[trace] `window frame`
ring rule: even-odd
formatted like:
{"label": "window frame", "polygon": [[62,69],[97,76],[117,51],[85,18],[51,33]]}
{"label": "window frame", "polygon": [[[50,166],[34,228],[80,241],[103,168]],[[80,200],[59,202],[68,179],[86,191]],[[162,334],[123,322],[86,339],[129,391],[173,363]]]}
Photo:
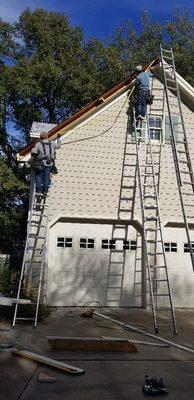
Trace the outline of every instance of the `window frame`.
{"label": "window frame", "polygon": [[[101,250],[115,250],[116,248],[116,239],[102,239],[101,242]],[[103,247],[103,245],[105,246],[107,247]]]}
{"label": "window frame", "polygon": [[[183,249],[184,253],[190,253],[189,246],[189,245],[186,241],[184,244],[184,248]],[[192,247],[194,252],[194,241],[191,241]]]}
{"label": "window frame", "polygon": [[[72,248],[73,246],[73,237],[69,237],[69,236],[67,237],[57,236],[56,247],[59,248]],[[60,245],[61,244],[63,245]]]}
{"label": "window frame", "polygon": [[95,238],[90,238],[92,237],[88,238],[84,237],[80,237],[79,242],[79,248],[82,249],[94,249],[95,247]]}
{"label": "window frame", "polygon": [[178,253],[178,243],[176,242],[164,242],[164,248],[166,253]]}

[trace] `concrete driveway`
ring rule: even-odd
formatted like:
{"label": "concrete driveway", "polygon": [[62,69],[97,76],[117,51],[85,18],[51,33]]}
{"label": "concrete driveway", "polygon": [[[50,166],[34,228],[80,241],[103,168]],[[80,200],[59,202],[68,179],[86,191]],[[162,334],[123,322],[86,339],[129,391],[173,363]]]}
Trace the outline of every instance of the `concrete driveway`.
{"label": "concrete driveway", "polygon": [[[40,323],[35,330],[31,325],[19,324],[13,329],[7,324],[3,323],[0,326],[0,341],[13,344],[17,348],[27,350],[60,360],[85,370],[85,374],[72,376],[37,364],[27,360],[14,356],[9,349],[0,351],[0,400],[7,400],[123,400],[139,400],[149,398],[141,392],[145,374],[162,377],[169,392],[166,396],[167,399],[178,400],[194,400],[194,355],[172,347],[167,348],[144,345],[137,345],[138,353],[133,353],[114,351],[86,351],[54,350],[50,349],[46,339],[46,335],[65,336],[98,337],[103,336],[123,338],[134,340],[160,343],[140,334],[124,329],[116,324],[98,317],[88,318],[81,317],[81,310],[76,308],[57,308],[46,321]],[[179,334],[175,337],[170,327],[164,326],[160,332],[160,336],[177,343],[194,348],[194,310],[177,310],[176,315]],[[147,310],[135,309],[108,309],[100,310],[96,309],[96,311],[125,323],[141,329],[145,332],[153,333],[151,313]],[[38,381],[38,376],[41,371],[56,378],[55,382],[51,383]],[[164,313],[162,322],[167,321]]]}

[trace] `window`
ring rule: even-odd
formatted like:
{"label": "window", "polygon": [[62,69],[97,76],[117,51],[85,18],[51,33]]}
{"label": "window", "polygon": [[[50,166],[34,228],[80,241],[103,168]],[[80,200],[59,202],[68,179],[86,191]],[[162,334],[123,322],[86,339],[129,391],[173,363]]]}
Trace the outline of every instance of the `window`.
{"label": "window", "polygon": [[66,238],[62,237],[58,237],[57,240],[57,247],[63,247],[61,248],[68,247],[72,247],[72,238],[68,237]]}
{"label": "window", "polygon": [[135,241],[123,240],[123,250],[136,250],[137,246],[137,242]]}
{"label": "window", "polygon": [[127,240],[123,240],[123,250],[129,250],[129,241]]}
{"label": "window", "polygon": [[165,244],[164,242],[165,251],[168,252],[177,252],[177,243],[173,242],[172,243],[168,242],[166,242]]}
{"label": "window", "polygon": [[[190,252],[189,248],[189,244],[187,243],[185,243],[184,246],[184,252]],[[194,251],[194,242],[191,242],[193,251]]]}
{"label": "window", "polygon": [[64,237],[58,237],[57,240],[57,247],[64,247]]}
{"label": "window", "polygon": [[94,248],[94,239],[90,238],[80,238],[80,248]]}
{"label": "window", "polygon": [[137,246],[137,241],[131,241],[130,244],[130,249],[132,250],[136,250]]}
{"label": "window", "polygon": [[153,116],[155,115],[151,116],[149,118],[150,138],[153,140],[161,141],[159,140],[161,140],[162,122],[162,118],[157,116]]}
{"label": "window", "polygon": [[115,249],[115,247],[116,241],[113,239],[105,239],[103,240],[102,241],[102,249]]}

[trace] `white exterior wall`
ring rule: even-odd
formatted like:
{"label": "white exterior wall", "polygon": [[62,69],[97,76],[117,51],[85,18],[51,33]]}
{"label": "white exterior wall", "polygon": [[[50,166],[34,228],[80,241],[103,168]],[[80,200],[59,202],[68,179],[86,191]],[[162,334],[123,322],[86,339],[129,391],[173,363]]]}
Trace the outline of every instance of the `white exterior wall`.
{"label": "white exterior wall", "polygon": [[[134,151],[134,145],[131,141],[131,133],[128,121],[128,101],[126,93],[90,118],[73,129],[70,135],[64,135],[62,147],[57,152],[57,163],[59,174],[54,176],[49,199],[50,223],[61,217],[70,218],[90,218],[92,223],[96,219],[104,219],[117,220],[126,133],[128,131],[128,150]],[[100,250],[99,244],[103,234],[111,239],[111,225],[79,224],[56,223],[51,228],[49,235],[49,249],[47,287],[47,297],[49,305],[79,305],[92,300],[101,301],[105,293],[105,285],[107,274],[108,252]],[[170,144],[163,143],[161,150],[160,197],[160,206],[163,226],[170,222],[183,222],[171,148]],[[188,254],[179,252],[177,253],[168,253],[167,258],[169,262],[169,274],[172,284],[175,306],[192,307],[194,290],[193,273]],[[93,251],[86,249],[85,253],[78,246],[74,249],[57,249],[56,244],[56,236],[65,236],[67,232],[78,241],[81,236],[96,235],[97,250]],[[133,253],[126,269],[125,284],[123,291],[122,305],[129,306],[141,306],[138,298],[137,303],[133,291],[134,263],[134,253]],[[192,162],[194,163],[194,142],[192,128],[194,121],[193,112],[183,103],[183,109],[189,143]],[[181,228],[165,228],[165,241],[175,241],[174,236],[179,238],[179,248],[183,248],[185,240],[185,231]],[[141,216],[138,189],[137,192],[134,219],[141,221]],[[193,207],[188,211],[191,218],[189,222],[193,222]],[[161,87],[161,83],[156,81],[156,87]],[[172,111],[177,115],[177,108]],[[155,106],[159,101],[155,100]],[[183,271],[182,265],[186,266]],[[126,215],[124,219],[130,218]]]}

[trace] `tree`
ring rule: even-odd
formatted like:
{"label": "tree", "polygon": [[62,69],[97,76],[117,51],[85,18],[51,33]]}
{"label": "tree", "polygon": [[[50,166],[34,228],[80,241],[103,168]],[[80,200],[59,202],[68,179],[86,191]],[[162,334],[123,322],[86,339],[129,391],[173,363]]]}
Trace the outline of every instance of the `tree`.
{"label": "tree", "polygon": [[92,69],[93,66],[85,48],[82,32],[80,28],[72,28],[66,15],[39,9],[32,12],[28,9],[21,14],[18,23],[15,28],[17,37],[22,41],[16,52],[13,66],[9,70],[9,75],[7,78],[9,83],[10,103],[12,108],[13,116],[16,126],[25,134],[27,142],[29,139],[29,130],[33,121],[43,121],[51,123],[58,123],[63,119],[69,116],[91,100],[97,93],[95,89],[95,82],[93,78]]}

